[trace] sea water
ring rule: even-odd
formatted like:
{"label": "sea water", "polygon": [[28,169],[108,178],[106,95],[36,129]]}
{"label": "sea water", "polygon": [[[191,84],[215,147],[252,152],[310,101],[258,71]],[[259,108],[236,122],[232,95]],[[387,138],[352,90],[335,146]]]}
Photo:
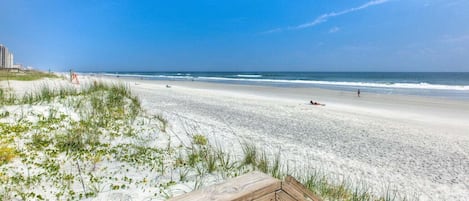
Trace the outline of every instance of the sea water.
{"label": "sea water", "polygon": [[197,81],[227,83],[253,85],[263,85],[281,87],[316,87],[335,90],[352,91],[357,91],[359,88],[363,94],[369,92],[374,93],[397,94],[424,96],[432,96],[444,98],[459,99],[469,100],[469,72],[111,72],[105,72],[101,74],[113,76],[132,77],[138,77],[142,79],[163,80],[178,80]]}

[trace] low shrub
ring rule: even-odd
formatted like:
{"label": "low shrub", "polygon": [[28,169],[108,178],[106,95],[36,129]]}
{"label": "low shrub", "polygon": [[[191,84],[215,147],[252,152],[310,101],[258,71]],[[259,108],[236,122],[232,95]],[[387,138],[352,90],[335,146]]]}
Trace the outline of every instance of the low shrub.
{"label": "low shrub", "polygon": [[16,151],[15,149],[4,145],[0,145],[0,165],[3,165],[8,163],[16,157]]}

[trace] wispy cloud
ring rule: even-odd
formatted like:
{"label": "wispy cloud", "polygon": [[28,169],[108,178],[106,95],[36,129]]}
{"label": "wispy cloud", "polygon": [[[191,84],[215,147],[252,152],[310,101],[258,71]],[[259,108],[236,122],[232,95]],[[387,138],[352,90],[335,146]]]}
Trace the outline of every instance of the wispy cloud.
{"label": "wispy cloud", "polygon": [[330,29],[329,32],[330,33],[335,33],[341,30],[340,29],[339,27],[334,27]]}
{"label": "wispy cloud", "polygon": [[296,29],[301,29],[310,27],[315,26],[321,23],[326,22],[329,18],[344,15],[353,12],[365,9],[371,6],[382,4],[387,2],[390,0],[374,0],[357,7],[347,9],[342,11],[336,12],[327,13],[322,15],[318,17],[313,21],[299,25],[295,27],[292,28]]}
{"label": "wispy cloud", "polygon": [[337,12],[326,13],[319,16],[315,19],[313,21],[298,25],[286,28],[279,28],[273,29],[262,33],[271,33],[278,32],[286,30],[302,29],[312,27],[325,22],[329,20],[329,18],[331,18],[347,14],[353,12],[365,9],[369,7],[385,3],[391,0],[373,0],[368,2],[357,7],[355,7],[344,10]]}
{"label": "wispy cloud", "polygon": [[469,34],[465,34],[467,35],[453,36],[446,36],[441,40],[442,42],[451,43],[459,43],[468,42],[469,40]]}
{"label": "wispy cloud", "polygon": [[261,32],[261,34],[269,34],[283,31],[283,29],[281,28],[275,28],[277,29],[266,30],[268,31]]}

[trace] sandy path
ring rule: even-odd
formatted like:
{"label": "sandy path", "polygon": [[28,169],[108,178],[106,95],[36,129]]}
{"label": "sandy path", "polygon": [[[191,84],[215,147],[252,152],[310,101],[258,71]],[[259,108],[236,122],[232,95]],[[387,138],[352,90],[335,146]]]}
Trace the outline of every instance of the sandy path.
{"label": "sandy path", "polygon": [[[469,111],[469,104],[464,102],[416,97],[375,95],[366,95],[358,99],[352,93],[312,89],[260,87],[189,82],[136,81],[128,82],[141,96],[145,107],[152,113],[163,113],[173,124],[174,132],[199,132],[208,135],[227,149],[240,150],[235,146],[239,140],[248,140],[272,152],[283,152],[282,158],[290,164],[298,167],[313,166],[333,175],[367,183],[378,192],[390,185],[410,193],[416,192],[421,200],[469,200],[469,117],[463,118]],[[317,101],[326,103],[325,108],[306,104],[311,96],[317,97]],[[168,82],[172,87],[166,88]]]}

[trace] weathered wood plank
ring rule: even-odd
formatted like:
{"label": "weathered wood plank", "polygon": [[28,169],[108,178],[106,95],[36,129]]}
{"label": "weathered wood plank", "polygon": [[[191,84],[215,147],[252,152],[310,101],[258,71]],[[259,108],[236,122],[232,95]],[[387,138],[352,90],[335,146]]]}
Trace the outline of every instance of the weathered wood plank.
{"label": "weathered wood plank", "polygon": [[259,198],[254,199],[253,201],[275,201],[276,199],[276,193],[274,192],[272,192]]}
{"label": "weathered wood plank", "polygon": [[290,195],[294,198],[299,201],[321,201],[323,200],[314,194],[302,184],[294,178],[288,175],[282,183],[282,190],[284,191]]}
{"label": "weathered wood plank", "polygon": [[280,189],[281,185],[280,181],[265,174],[260,172],[252,172],[229,180],[220,184],[213,185],[200,190],[199,190],[169,199],[171,201],[230,201],[253,200]]}
{"label": "weathered wood plank", "polygon": [[295,199],[291,196],[285,192],[281,190],[279,191],[277,191],[276,194],[276,201],[298,201]]}
{"label": "weathered wood plank", "polygon": [[311,201],[313,200],[308,200],[306,199],[304,194],[297,190],[295,187],[288,183],[283,182],[282,185],[282,191],[283,191],[292,197],[294,200],[299,201]]}

